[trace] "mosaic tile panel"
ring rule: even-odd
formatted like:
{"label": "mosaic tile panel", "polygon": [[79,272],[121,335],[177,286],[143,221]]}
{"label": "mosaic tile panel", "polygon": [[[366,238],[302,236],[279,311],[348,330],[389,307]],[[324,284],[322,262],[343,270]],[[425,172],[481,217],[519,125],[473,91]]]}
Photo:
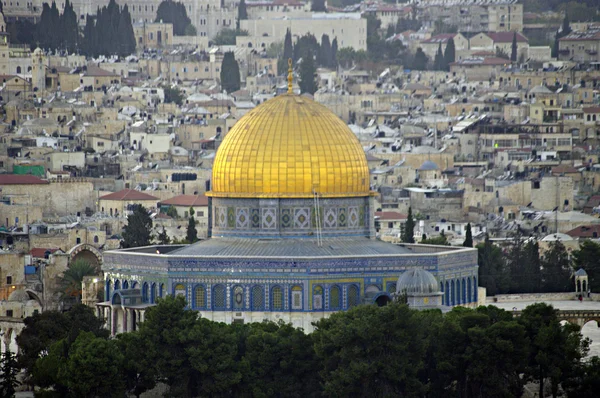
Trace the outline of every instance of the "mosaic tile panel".
{"label": "mosaic tile panel", "polygon": [[216,218],[217,225],[222,228],[226,227],[227,225],[226,207],[217,207],[216,210],[217,213]]}
{"label": "mosaic tile panel", "polygon": [[361,227],[365,225],[365,214],[366,214],[364,206],[360,206],[359,209],[359,226],[361,226]]}
{"label": "mosaic tile panel", "polygon": [[294,209],[294,228],[299,229],[306,229],[310,227],[310,213],[308,208],[302,208],[298,209]]}
{"label": "mosaic tile panel", "polygon": [[262,211],[262,229],[276,229],[277,227],[277,213],[275,208],[263,208]]}
{"label": "mosaic tile panel", "polygon": [[260,228],[260,210],[256,208],[252,208],[251,211],[250,217],[251,219],[251,227],[254,228]]}
{"label": "mosaic tile panel", "polygon": [[359,225],[359,214],[358,207],[354,206],[350,206],[348,210],[348,226],[351,228],[357,228]]}
{"label": "mosaic tile panel", "polygon": [[236,223],[236,228],[241,229],[248,229],[250,225],[250,221],[249,210],[248,208],[237,208]]}
{"label": "mosaic tile panel", "polygon": [[347,211],[345,207],[341,207],[343,208],[339,208],[338,213],[338,227],[342,228],[347,226]]}
{"label": "mosaic tile panel", "polygon": [[234,228],[235,226],[235,208],[233,207],[228,207],[227,210],[227,226],[230,228]]}
{"label": "mosaic tile panel", "polygon": [[331,229],[332,228],[336,228],[337,226],[337,209],[335,208],[327,208],[325,211],[324,218],[323,227]]}
{"label": "mosaic tile panel", "polygon": [[287,208],[283,208],[285,209],[281,209],[281,227],[284,228],[291,228],[292,224],[292,220],[291,209]]}

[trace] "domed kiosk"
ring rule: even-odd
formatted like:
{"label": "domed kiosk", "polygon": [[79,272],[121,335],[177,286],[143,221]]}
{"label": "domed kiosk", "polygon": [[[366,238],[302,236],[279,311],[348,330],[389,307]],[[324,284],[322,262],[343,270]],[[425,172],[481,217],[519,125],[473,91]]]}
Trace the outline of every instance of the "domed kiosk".
{"label": "domed kiosk", "polygon": [[412,308],[418,309],[435,308],[441,308],[442,304],[442,299],[443,293],[438,282],[433,274],[421,268],[414,268],[402,273],[398,280],[396,294],[398,296],[406,296],[407,304]]}
{"label": "domed kiosk", "polygon": [[[260,322],[264,320],[282,320],[311,331],[313,322],[335,312],[365,303],[385,303],[394,295],[399,274],[414,268],[425,269],[438,277],[440,290],[453,287],[454,304],[469,305],[477,301],[477,249],[390,244],[375,239],[373,193],[369,189],[369,171],[365,154],[360,143],[345,123],[325,107],[306,97],[292,94],[290,90],[286,93],[258,106],[240,119],[225,137],[218,149],[213,166],[210,196],[212,238],[191,245],[156,246],[104,252],[102,268],[105,273],[106,302],[99,304],[99,315],[106,317],[113,334],[133,328],[132,320],[143,319],[143,309],[165,294],[185,296],[189,307],[208,319],[227,322]],[[141,304],[133,306],[110,304],[115,291],[126,286],[140,288]]]}

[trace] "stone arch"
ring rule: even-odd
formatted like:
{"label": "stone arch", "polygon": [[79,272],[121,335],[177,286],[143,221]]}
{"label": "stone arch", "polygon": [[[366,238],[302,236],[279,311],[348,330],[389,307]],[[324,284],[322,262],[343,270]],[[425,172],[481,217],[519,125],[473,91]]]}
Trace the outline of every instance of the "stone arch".
{"label": "stone arch", "polygon": [[374,297],[373,301],[376,305],[380,307],[385,306],[391,302],[392,302],[392,299],[390,295],[386,292],[380,292],[379,294]]}
{"label": "stone arch", "polygon": [[27,292],[31,299],[32,299],[38,302],[42,309],[44,309],[44,305],[42,300],[38,293],[30,289],[26,289],[25,291]]}
{"label": "stone arch", "polygon": [[125,279],[122,283],[122,288],[123,290],[128,289],[129,289],[129,282],[126,280]]}
{"label": "stone arch", "polygon": [[70,261],[74,261],[80,259],[86,260],[91,264],[95,266],[98,271],[100,270],[102,263],[102,254],[98,249],[91,245],[84,243],[75,246],[67,253],[70,257]]}

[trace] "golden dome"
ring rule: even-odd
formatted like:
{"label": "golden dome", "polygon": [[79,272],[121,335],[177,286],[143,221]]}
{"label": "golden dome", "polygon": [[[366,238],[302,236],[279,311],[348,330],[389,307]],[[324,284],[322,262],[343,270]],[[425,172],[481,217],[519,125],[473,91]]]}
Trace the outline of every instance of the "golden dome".
{"label": "golden dome", "polygon": [[291,94],[284,94],[261,104],[239,120],[228,133],[217,151],[212,174],[212,191],[206,194],[213,197],[248,198],[313,198],[315,190],[321,197],[348,197],[369,195],[369,172],[365,154],[357,138],[343,121],[325,107],[307,98]]}

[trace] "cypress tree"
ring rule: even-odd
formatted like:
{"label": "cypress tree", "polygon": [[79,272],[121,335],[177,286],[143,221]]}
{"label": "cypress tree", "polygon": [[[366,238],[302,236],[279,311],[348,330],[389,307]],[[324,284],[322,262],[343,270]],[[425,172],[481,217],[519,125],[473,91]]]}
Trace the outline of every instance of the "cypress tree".
{"label": "cypress tree", "polygon": [[123,43],[122,50],[119,55],[124,56],[130,55],[135,52],[136,44],[135,36],[133,29],[131,16],[128,9],[128,5],[126,3],[120,13],[118,28],[119,36]]}
{"label": "cypress tree", "polygon": [[60,19],[60,15],[57,7],[55,2],[53,0],[50,10],[50,34],[51,32],[50,45],[51,49],[55,50],[60,48],[61,44],[62,34],[62,30],[60,24],[61,23]]}
{"label": "cypress tree", "polygon": [[434,59],[434,70],[441,70],[445,69],[444,64],[444,57],[442,51],[441,43],[440,43]]}
{"label": "cypress tree", "polygon": [[77,48],[79,41],[79,31],[77,17],[76,13],[74,11],[72,3],[68,0],[66,0],[65,5],[64,11],[60,19],[62,42],[62,47],[66,48],[69,53],[73,53]]}
{"label": "cypress tree", "polygon": [[408,210],[407,220],[404,227],[404,231],[401,236],[402,242],[407,243],[414,243],[414,231],[415,223],[412,214],[412,209],[410,206]]}
{"label": "cypress tree", "polygon": [[42,12],[40,18],[40,22],[36,26],[36,40],[39,46],[44,49],[50,49],[51,47],[52,28],[51,23],[51,17],[50,15],[51,11],[50,6],[45,2],[42,7]]}
{"label": "cypress tree", "polygon": [[1,372],[0,383],[0,397],[11,397],[15,396],[15,388],[21,384],[18,378],[19,371],[20,369],[15,356],[8,349],[1,354],[0,367]]}
{"label": "cypress tree", "polygon": [[445,70],[449,70],[450,64],[454,62],[455,62],[455,44],[453,38],[449,38],[444,54],[444,68]]}
{"label": "cypress tree", "polygon": [[413,69],[418,70],[425,70],[427,69],[428,59],[427,55],[424,53],[421,47],[419,47],[416,52],[415,55],[413,62]]}
{"label": "cypress tree", "polygon": [[463,246],[466,247],[473,247],[473,243],[472,234],[471,225],[472,224],[468,223],[466,228],[465,239],[463,243]]}
{"label": "cypress tree", "polygon": [[316,70],[313,53],[310,49],[306,49],[304,53],[300,67],[299,73],[300,77],[299,85],[302,93],[307,93],[314,94],[318,88],[316,80]]}
{"label": "cypress tree", "polygon": [[186,30],[191,25],[193,26],[189,17],[188,17],[186,8],[184,4],[170,0],[161,1],[157,10],[157,14],[155,22],[173,23],[173,34],[180,36],[186,34]]}
{"label": "cypress tree", "polygon": [[226,52],[223,59],[220,72],[221,86],[222,89],[229,93],[236,91],[240,89],[240,74],[238,62],[235,59],[233,52]]}
{"label": "cypress tree", "polygon": [[284,40],[283,57],[278,60],[278,75],[286,74],[288,67],[288,59],[293,58],[293,47],[291,33],[290,29],[288,27]]}
{"label": "cypress tree", "polygon": [[514,32],[513,37],[511,49],[511,56],[510,58],[512,62],[516,62],[517,60],[517,48],[518,50],[517,43],[517,36],[516,32]]}
{"label": "cypress tree", "polygon": [[319,50],[319,57],[318,62],[320,66],[329,67],[331,64],[331,46],[329,37],[327,34],[323,34],[321,40],[321,44]]}
{"label": "cypress tree", "polygon": [[189,212],[190,216],[186,233],[186,239],[190,244],[194,243],[198,240],[197,235],[197,230],[195,226],[195,222],[194,215],[195,214],[194,210],[191,206]]}
{"label": "cypress tree", "polygon": [[238,6],[237,31],[238,30],[239,32],[240,28],[240,21],[242,20],[246,20],[248,19],[247,8],[245,2],[245,0],[241,0]]}

